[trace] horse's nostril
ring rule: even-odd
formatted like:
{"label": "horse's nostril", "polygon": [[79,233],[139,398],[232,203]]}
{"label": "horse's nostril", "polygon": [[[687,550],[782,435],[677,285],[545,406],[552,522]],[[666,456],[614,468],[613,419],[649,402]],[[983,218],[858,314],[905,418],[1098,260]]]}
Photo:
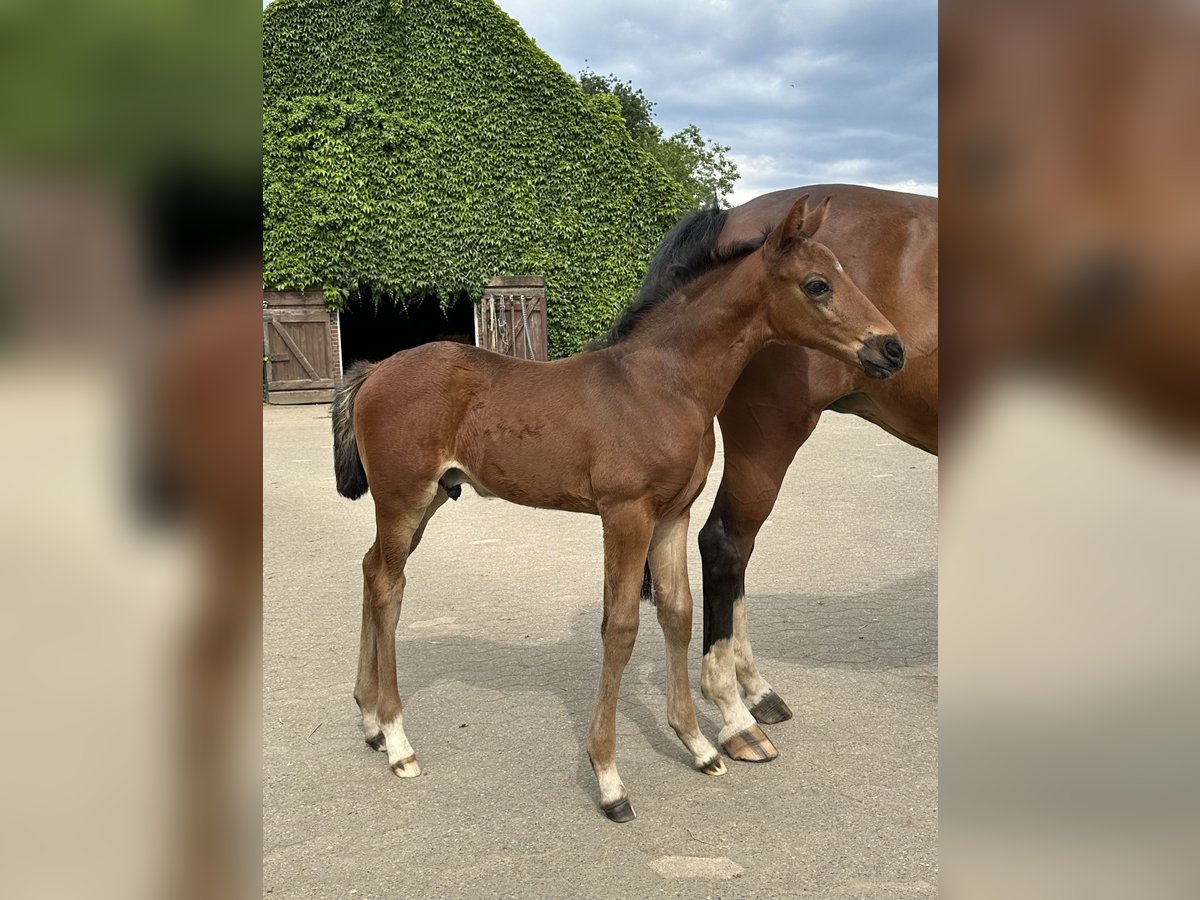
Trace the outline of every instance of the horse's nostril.
{"label": "horse's nostril", "polygon": [[899,363],[903,361],[904,357],[904,350],[902,344],[894,338],[890,338],[885,341],[883,348],[883,353],[888,360],[894,363]]}

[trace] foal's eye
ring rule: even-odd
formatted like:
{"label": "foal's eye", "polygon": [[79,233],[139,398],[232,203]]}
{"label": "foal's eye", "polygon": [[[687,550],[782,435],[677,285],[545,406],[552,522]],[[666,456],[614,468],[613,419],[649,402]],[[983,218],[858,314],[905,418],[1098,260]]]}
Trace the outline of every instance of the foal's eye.
{"label": "foal's eye", "polygon": [[822,296],[826,294],[830,291],[830,287],[828,283],[823,280],[817,279],[808,282],[804,285],[804,289],[811,295],[816,296]]}

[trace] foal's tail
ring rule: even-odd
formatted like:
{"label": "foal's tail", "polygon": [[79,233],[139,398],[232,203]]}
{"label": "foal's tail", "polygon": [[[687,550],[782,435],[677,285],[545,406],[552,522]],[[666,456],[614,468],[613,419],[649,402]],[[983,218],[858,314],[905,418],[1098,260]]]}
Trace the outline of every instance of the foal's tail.
{"label": "foal's tail", "polygon": [[363,383],[376,367],[377,363],[360,361],[353,364],[347,372],[341,386],[336,390],[331,411],[333,438],[335,476],[338,493],[349,499],[356,499],[362,496],[369,488],[365,470],[361,461],[354,430],[353,417],[354,401]]}

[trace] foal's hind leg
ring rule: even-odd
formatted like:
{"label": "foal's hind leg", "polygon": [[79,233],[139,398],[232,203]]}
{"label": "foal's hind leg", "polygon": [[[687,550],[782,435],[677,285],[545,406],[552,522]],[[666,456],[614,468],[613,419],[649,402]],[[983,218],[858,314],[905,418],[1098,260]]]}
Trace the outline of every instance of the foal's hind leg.
{"label": "foal's hind leg", "polygon": [[364,585],[359,661],[354,697],[362,715],[363,732],[367,745],[380,752],[386,749],[382,731],[379,726],[377,716],[378,694],[378,674],[375,631],[373,616],[373,596],[372,585],[377,567],[378,543],[376,542],[370,549],[363,561]]}
{"label": "foal's hind leg", "polygon": [[724,763],[712,744],[701,733],[697,723],[694,704],[689,684],[687,656],[692,627],[692,599],[688,578],[686,552],[689,515],[685,513],[673,521],[660,525],[652,541],[649,554],[657,614],[666,642],[668,721],[692,756],[695,767],[707,775],[720,775],[726,772]]}
{"label": "foal's hind leg", "polygon": [[437,488],[432,485],[427,493],[412,500],[389,498],[385,505],[377,499],[377,539],[374,554],[369,554],[364,563],[365,582],[370,601],[370,618],[374,634],[375,670],[377,685],[376,720],[383,737],[391,770],[400,777],[415,777],[421,772],[415,753],[404,731],[401,700],[397,684],[395,635],[406,582],[404,571],[408,558],[418,542],[429,519],[440,504]]}
{"label": "foal's hind leg", "polygon": [[[377,714],[379,688],[372,584],[381,562],[371,556],[378,553],[378,541],[368,553],[368,559],[364,559],[364,576],[363,609],[360,642],[359,664],[354,697],[362,713],[364,736],[368,746],[378,751],[386,751],[386,744]],[[426,509],[421,523],[410,542],[409,554],[416,549],[432,516],[449,497],[439,486],[434,499]]]}
{"label": "foal's hind leg", "polygon": [[426,508],[422,520],[410,542],[409,550],[410,554],[416,550],[432,517],[437,511],[450,497],[439,484],[433,499]]}

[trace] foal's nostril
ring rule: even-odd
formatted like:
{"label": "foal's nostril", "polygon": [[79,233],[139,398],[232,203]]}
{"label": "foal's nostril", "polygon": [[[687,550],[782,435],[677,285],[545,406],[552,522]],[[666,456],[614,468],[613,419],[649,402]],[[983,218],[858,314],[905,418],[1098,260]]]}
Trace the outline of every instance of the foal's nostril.
{"label": "foal's nostril", "polygon": [[883,353],[887,360],[892,363],[897,365],[903,362],[904,358],[904,350],[902,344],[896,338],[889,338],[884,342],[883,349]]}
{"label": "foal's nostril", "polygon": [[896,334],[884,335],[875,333],[864,340],[858,354],[859,359],[866,374],[874,378],[887,378],[899,372],[904,367],[905,353],[903,345]]}

